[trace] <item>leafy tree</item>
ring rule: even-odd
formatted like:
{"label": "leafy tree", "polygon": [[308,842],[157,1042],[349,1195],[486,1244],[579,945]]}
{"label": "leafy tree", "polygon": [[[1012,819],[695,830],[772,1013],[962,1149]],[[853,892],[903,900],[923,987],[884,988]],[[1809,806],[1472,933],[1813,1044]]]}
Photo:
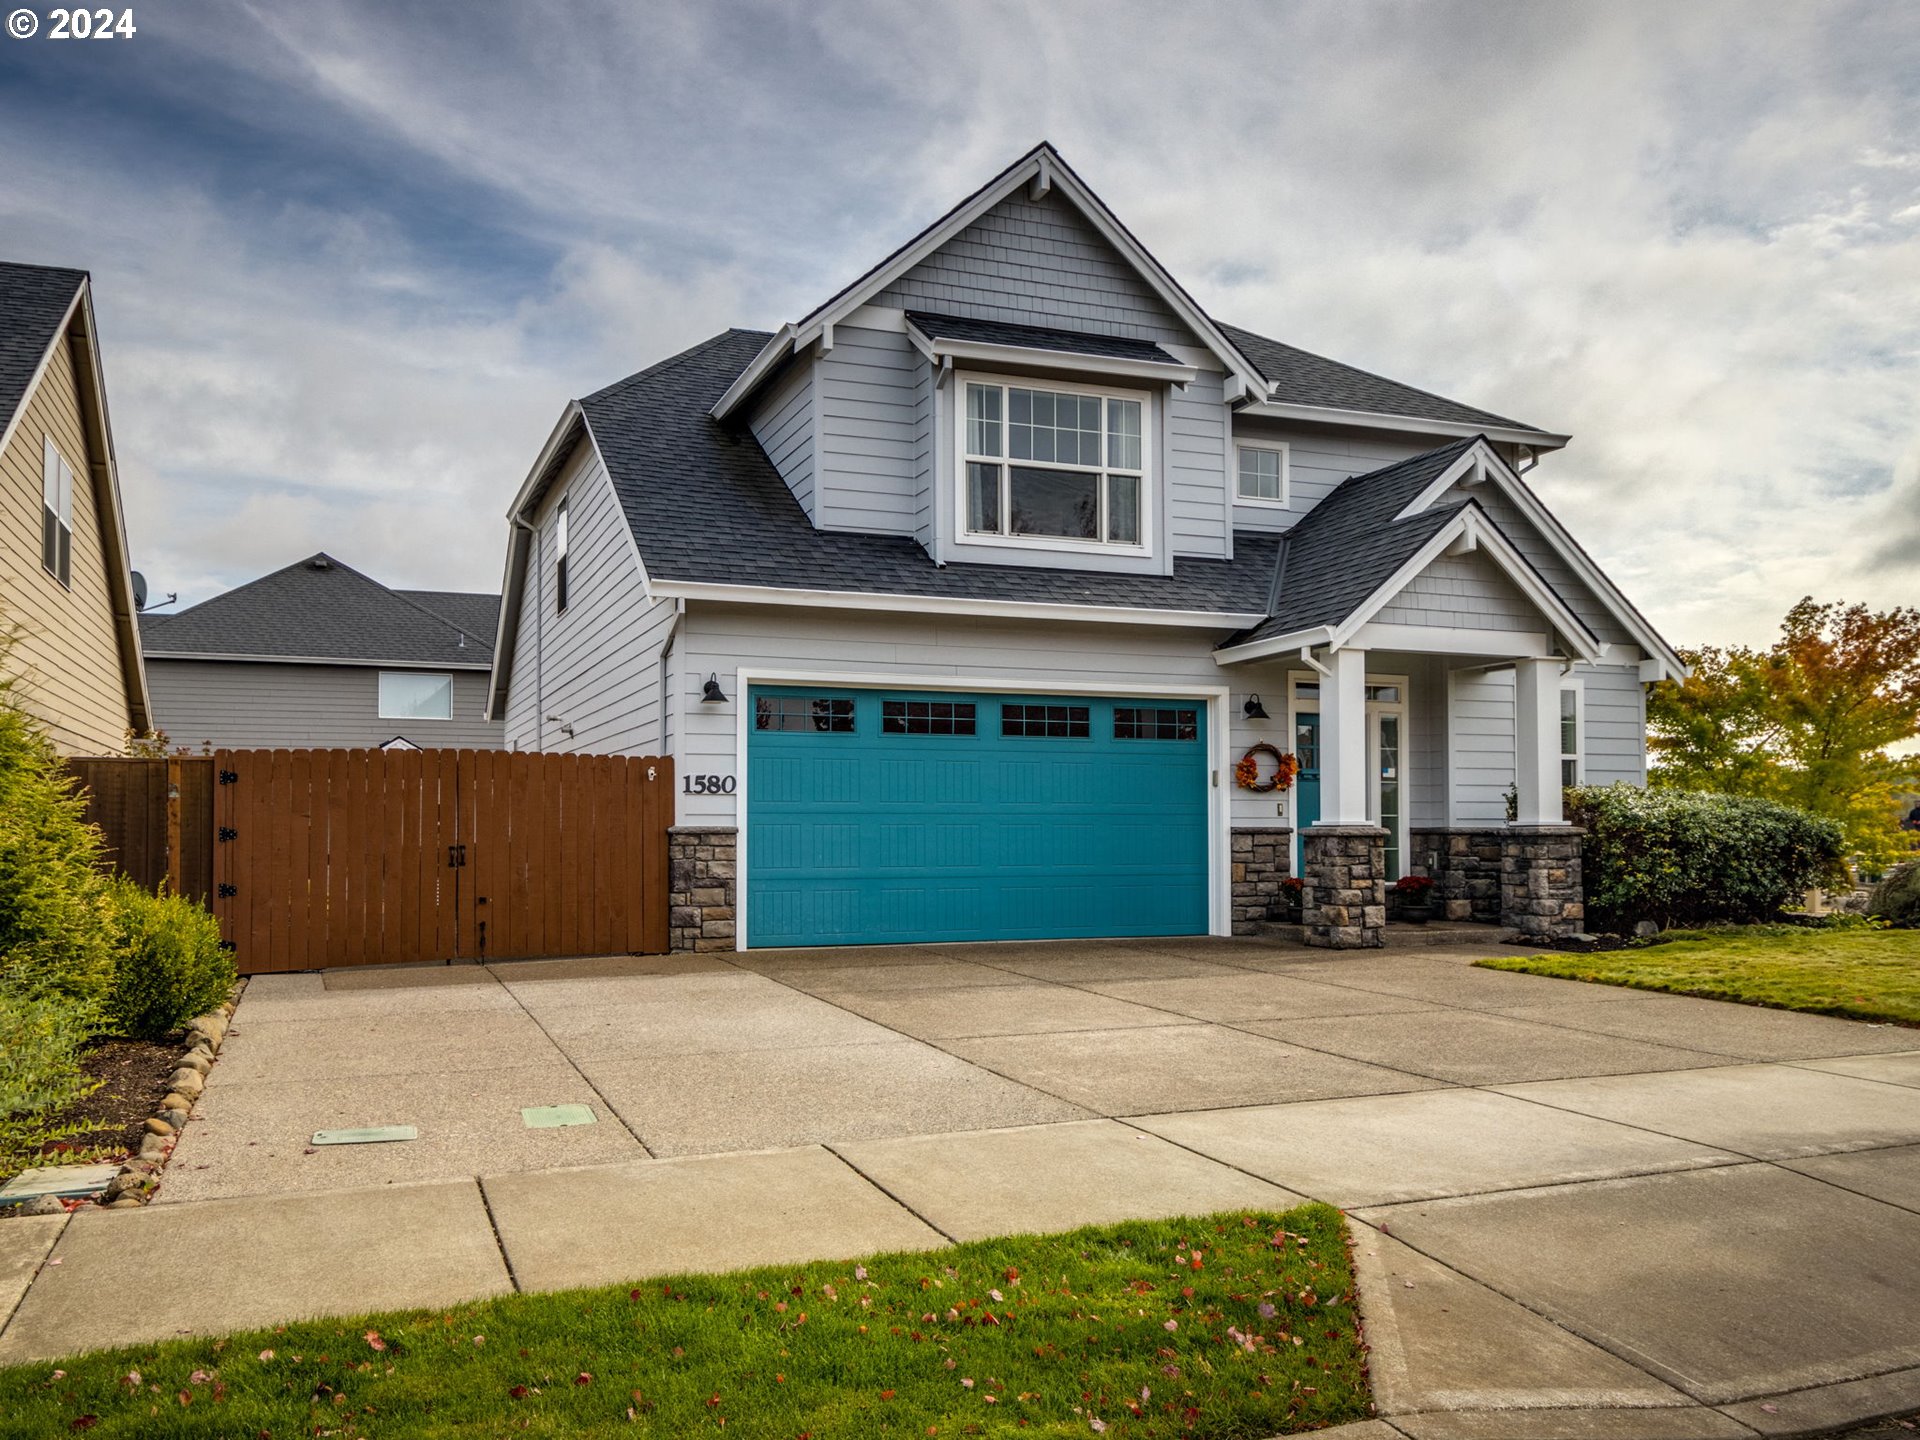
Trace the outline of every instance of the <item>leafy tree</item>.
{"label": "leafy tree", "polygon": [[1694,671],[1686,681],[1662,683],[1650,694],[1648,712],[1654,785],[1761,797],[1800,807],[1838,822],[1859,860],[1875,870],[1914,850],[1914,836],[1899,829],[1899,795],[1920,786],[1920,756],[1893,754],[1893,748],[1920,737],[1920,608],[1871,611],[1864,605],[1821,604],[1808,597],[1788,610],[1779,640],[1768,649],[1706,647],[1681,653]]}

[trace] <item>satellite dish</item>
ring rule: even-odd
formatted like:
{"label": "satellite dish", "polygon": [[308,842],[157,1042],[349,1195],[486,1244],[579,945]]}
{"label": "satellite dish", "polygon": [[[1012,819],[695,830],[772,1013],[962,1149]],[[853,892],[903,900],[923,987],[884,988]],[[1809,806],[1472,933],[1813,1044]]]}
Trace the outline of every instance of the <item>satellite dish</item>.
{"label": "satellite dish", "polygon": [[148,583],[142,573],[135,571],[131,574],[133,601],[137,611],[144,610],[147,604],[149,595]]}

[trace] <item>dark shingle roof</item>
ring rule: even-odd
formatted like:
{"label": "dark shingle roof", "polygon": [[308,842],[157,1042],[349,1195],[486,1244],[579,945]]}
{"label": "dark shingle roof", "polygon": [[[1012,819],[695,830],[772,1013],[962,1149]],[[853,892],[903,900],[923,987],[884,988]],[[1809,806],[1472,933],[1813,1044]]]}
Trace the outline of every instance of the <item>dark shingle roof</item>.
{"label": "dark shingle roof", "polygon": [[1148,341],[914,311],[909,311],[906,318],[929,339],[945,339],[1171,365],[1180,364],[1173,355]]}
{"label": "dark shingle roof", "polygon": [[0,431],[8,425],[25,399],[32,381],[87,273],[81,270],[0,261]]}
{"label": "dark shingle roof", "polygon": [[[458,620],[402,592],[393,591],[323,553],[305,559],[173,615],[141,614],[141,627],[148,657],[232,655],[486,668],[492,661],[493,622],[477,625],[479,605]],[[461,601],[485,601],[497,608],[497,596],[457,596]]]}
{"label": "dark shingle roof", "polygon": [[499,594],[413,590],[398,590],[394,593],[433,611],[462,629],[470,637],[478,637],[490,645],[496,633],[501,599]]}
{"label": "dark shingle roof", "polygon": [[1221,329],[1277,388],[1273,398],[1277,402],[1444,421],[1451,423],[1533,430],[1537,427],[1471,407],[1218,321]]}
{"label": "dark shingle roof", "polygon": [[708,414],[715,401],[769,339],[767,333],[733,329],[580,401],[650,575],[658,580],[987,600],[1265,613],[1278,537],[1239,533],[1233,561],[1180,559],[1172,576],[1118,574],[1054,568],[967,564],[937,567],[914,538],[817,530],[750,432],[725,428]]}
{"label": "dark shingle roof", "polygon": [[1341,622],[1392,577],[1394,573],[1455,516],[1462,504],[1437,505],[1399,522],[1393,518],[1476,441],[1470,437],[1342,482],[1288,532],[1279,572],[1279,589],[1268,619],[1224,643],[1237,645]]}

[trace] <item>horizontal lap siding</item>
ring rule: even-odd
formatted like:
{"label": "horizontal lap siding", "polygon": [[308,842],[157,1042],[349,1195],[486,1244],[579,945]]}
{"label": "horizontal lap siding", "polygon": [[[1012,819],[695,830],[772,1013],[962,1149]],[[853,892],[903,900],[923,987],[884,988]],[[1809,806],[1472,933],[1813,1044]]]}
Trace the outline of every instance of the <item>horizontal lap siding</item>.
{"label": "horizontal lap siding", "polygon": [[1228,553],[1228,510],[1223,489],[1230,419],[1224,405],[1222,380],[1215,374],[1202,374],[1184,391],[1172,389],[1166,403],[1168,512],[1173,555],[1220,557]]}
{"label": "horizontal lap siding", "polygon": [[[46,370],[28,400],[0,463],[0,623],[18,629],[18,638],[6,661],[7,674],[18,677],[17,697],[28,712],[45,723],[56,748],[66,754],[99,755],[123,751],[130,715],[107,579],[111,538],[104,533],[95,501],[73,357],[65,338],[54,345]],[[75,475],[70,588],[64,588],[42,565],[43,444],[49,434]]]}
{"label": "horizontal lap siding", "polygon": [[[566,752],[625,754],[656,753],[662,743],[659,651],[671,627],[673,605],[645,597],[624,513],[593,448],[584,444],[535,518],[537,544],[533,547],[511,680],[508,738],[514,748]],[[557,610],[554,577],[555,515],[563,495],[569,506],[569,605],[564,615]],[[573,726],[571,737],[560,731],[561,722]]]}
{"label": "horizontal lap siding", "polygon": [[194,748],[369,748],[401,736],[424,748],[495,748],[504,745],[503,726],[483,720],[489,678],[486,671],[453,671],[453,719],[444,721],[406,720],[378,716],[378,667],[148,658],[148,679],[156,724],[175,744]]}
{"label": "horizontal lap siding", "polygon": [[1008,198],[874,298],[876,304],[977,318],[1060,328],[1175,344],[1195,344],[1197,339],[1130,264],[1071,204],[1054,194],[1036,202],[1022,195]]}
{"label": "horizontal lap siding", "polygon": [[1515,781],[1515,690],[1512,670],[1479,673],[1457,672],[1453,675],[1449,725],[1454,784],[1451,823],[1462,827],[1504,823],[1506,816],[1506,791]]}
{"label": "horizontal lap siding", "polygon": [[834,348],[820,355],[814,365],[819,434],[816,522],[821,528],[892,534],[917,534],[921,524],[917,457],[920,449],[920,417],[916,383],[917,358],[904,333],[836,326]]}
{"label": "horizontal lap siding", "polygon": [[[1289,505],[1283,508],[1236,503],[1232,518],[1235,528],[1272,531],[1288,529],[1346,478],[1372,471],[1434,448],[1444,441],[1437,437],[1410,436],[1403,440],[1325,434],[1308,427],[1244,418],[1233,421],[1233,445],[1287,444],[1289,461]],[[1238,454],[1230,455],[1229,483],[1237,487]]]}
{"label": "horizontal lap siding", "polygon": [[1459,556],[1441,556],[1406,585],[1374,618],[1383,623],[1444,627],[1482,631],[1525,632],[1540,631],[1546,624],[1540,614],[1506,575],[1484,555],[1476,552]]}
{"label": "horizontal lap siding", "polygon": [[761,405],[752,423],[753,434],[808,514],[813,516],[815,497],[815,442],[814,367],[803,360]]}
{"label": "horizontal lap siding", "polygon": [[1646,778],[1644,693],[1636,667],[1601,666],[1579,672],[1582,678],[1584,777],[1588,784],[1608,784],[1621,781],[1644,786]]}

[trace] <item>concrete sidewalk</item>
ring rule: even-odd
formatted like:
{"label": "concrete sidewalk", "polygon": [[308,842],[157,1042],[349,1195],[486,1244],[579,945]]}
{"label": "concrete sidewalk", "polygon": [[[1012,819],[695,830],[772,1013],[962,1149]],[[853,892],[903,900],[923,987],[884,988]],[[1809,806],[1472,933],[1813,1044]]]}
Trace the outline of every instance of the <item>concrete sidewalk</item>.
{"label": "concrete sidewalk", "polygon": [[[587,962],[570,969],[288,978],[251,991],[157,1205],[0,1225],[0,1363],[324,1314],[892,1249],[1127,1218],[1326,1199],[1352,1214],[1381,1434],[1419,1437],[1679,1437],[1802,1433],[1920,1406],[1920,1036],[1911,1031],[1472,970],[1461,956],[1328,958],[1235,942],[747,956],[748,963]],[[370,1093],[445,1096],[444,1135],[333,1156],[308,1156],[285,1136],[332,1104],[327,1048],[379,1067]],[[575,1097],[603,1121],[571,1132],[505,1128],[501,1108]],[[134,1256],[163,1308],[122,1303],[117,1283]],[[767,1095],[796,1075],[813,1079],[800,1100],[763,1115]],[[926,1093],[899,1097],[868,1088],[889,1076],[926,1076]],[[462,1096],[483,1118],[460,1131]],[[753,1136],[807,1141],[756,1149]]]}

